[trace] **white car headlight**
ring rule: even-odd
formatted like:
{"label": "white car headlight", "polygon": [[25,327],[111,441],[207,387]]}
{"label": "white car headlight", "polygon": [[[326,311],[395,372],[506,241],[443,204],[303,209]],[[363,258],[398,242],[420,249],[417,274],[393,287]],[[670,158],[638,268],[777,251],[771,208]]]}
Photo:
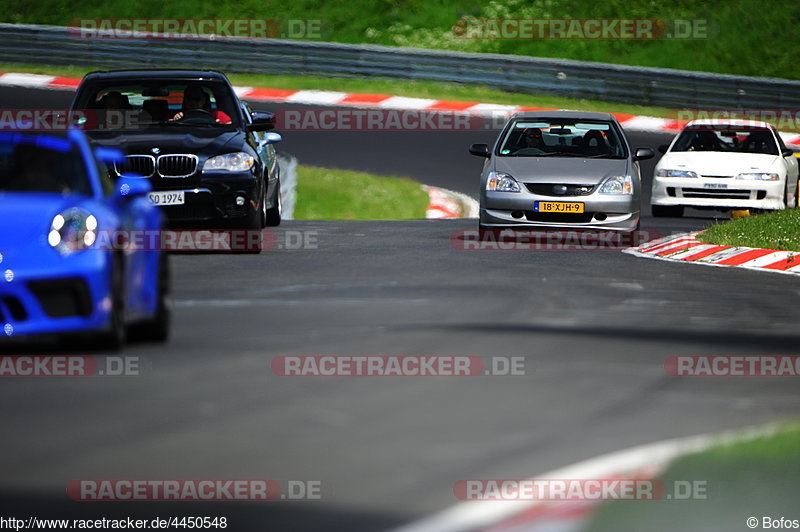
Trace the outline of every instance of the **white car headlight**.
{"label": "white car headlight", "polygon": [[53,218],[48,236],[48,243],[62,255],[67,256],[90,247],[96,241],[98,224],[96,217],[84,209],[76,208],[70,208],[58,214]]}
{"label": "white car headlight", "polygon": [[741,173],[737,175],[736,179],[749,180],[776,181],[778,181],[780,178],[779,174],[775,173],[748,172],[750,173]]}
{"label": "white car headlight", "polygon": [[696,178],[699,176],[696,172],[684,170],[672,169],[661,169],[656,172],[657,177],[663,177],[686,178]]}
{"label": "white car headlight", "polygon": [[250,170],[255,165],[255,158],[247,153],[241,152],[237,152],[217,156],[209,158],[204,164],[203,168],[203,172],[242,172]]}
{"label": "white car headlight", "polygon": [[519,184],[510,174],[495,172],[490,172],[486,186],[486,191],[513,192],[520,192],[521,189]]}
{"label": "white car headlight", "polygon": [[633,195],[633,181],[632,176],[614,176],[606,180],[599,189],[599,194],[628,195]]}

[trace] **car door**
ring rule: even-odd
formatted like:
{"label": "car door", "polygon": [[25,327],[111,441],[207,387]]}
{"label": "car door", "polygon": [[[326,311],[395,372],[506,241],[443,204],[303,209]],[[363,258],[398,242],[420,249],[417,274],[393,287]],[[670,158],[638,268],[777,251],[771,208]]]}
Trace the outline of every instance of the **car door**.
{"label": "car door", "polygon": [[114,239],[115,244],[118,242],[124,246],[121,252],[124,264],[125,281],[126,318],[136,319],[146,314],[153,305],[153,287],[158,286],[158,273],[159,250],[161,239],[161,211],[151,203],[146,196],[130,198],[120,201],[116,194],[116,186],[105,163],[95,160],[103,187],[107,194],[106,199],[110,207],[116,211],[119,218],[119,230],[122,234],[121,240]]}
{"label": "car door", "polygon": [[774,129],[771,129],[776,139],[781,152],[784,166],[785,166],[787,179],[787,191],[790,197],[796,198],[798,193],[798,179],[800,176],[800,166],[798,163],[798,159],[793,152],[788,155],[784,155],[791,149],[788,149],[778,132]]}

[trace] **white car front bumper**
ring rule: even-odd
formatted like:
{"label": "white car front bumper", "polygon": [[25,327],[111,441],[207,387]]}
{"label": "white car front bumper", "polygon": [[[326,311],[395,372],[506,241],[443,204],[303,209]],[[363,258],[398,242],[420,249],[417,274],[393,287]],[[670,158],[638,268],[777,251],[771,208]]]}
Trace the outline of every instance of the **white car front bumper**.
{"label": "white car front bumper", "polygon": [[668,206],[689,206],[725,209],[736,208],[753,208],[771,210],[779,210],[784,208],[785,178],[777,181],[759,181],[728,178],[668,178],[654,177],[651,200],[651,205]]}

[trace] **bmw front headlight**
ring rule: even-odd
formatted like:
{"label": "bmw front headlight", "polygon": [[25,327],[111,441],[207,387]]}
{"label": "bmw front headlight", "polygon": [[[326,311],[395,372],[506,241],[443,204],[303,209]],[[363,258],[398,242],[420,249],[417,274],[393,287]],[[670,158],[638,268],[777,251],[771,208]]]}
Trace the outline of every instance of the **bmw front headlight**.
{"label": "bmw front headlight", "polygon": [[657,171],[656,176],[659,177],[687,178],[697,178],[698,174],[692,171],[675,169],[661,169]]}
{"label": "bmw front headlight", "polygon": [[513,192],[520,192],[521,189],[519,183],[509,174],[497,172],[490,172],[486,186],[486,191]]}
{"label": "bmw front headlight", "polygon": [[741,173],[736,176],[736,179],[747,180],[775,181],[778,181],[780,178],[779,174],[775,173],[755,172],[748,172],[746,173]]}
{"label": "bmw front headlight", "polygon": [[250,170],[255,165],[255,158],[247,153],[241,152],[237,152],[210,157],[204,164],[203,168],[203,172],[242,172]]}
{"label": "bmw front headlight", "polygon": [[614,176],[606,180],[599,189],[599,194],[624,195],[633,195],[633,180],[631,176],[627,175],[625,176]]}
{"label": "bmw front headlight", "polygon": [[61,212],[53,218],[48,236],[48,243],[63,256],[67,256],[90,247],[96,241],[98,224],[96,217],[84,209],[78,208],[71,208]]}

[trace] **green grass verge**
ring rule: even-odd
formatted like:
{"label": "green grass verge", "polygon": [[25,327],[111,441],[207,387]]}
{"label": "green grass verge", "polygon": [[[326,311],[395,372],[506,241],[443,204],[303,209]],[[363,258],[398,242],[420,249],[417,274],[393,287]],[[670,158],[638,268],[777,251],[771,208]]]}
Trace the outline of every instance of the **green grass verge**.
{"label": "green grass verge", "polygon": [[[226,73],[231,81],[236,85],[291,90],[325,90],[355,93],[382,94],[443,100],[468,101],[509,105],[530,106],[549,108],[566,108],[574,110],[598,111],[662,117],[675,116],[675,111],[664,108],[546,95],[537,95],[507,92],[480,86],[418,81],[377,80],[315,77],[309,76],[279,76]],[[38,65],[30,64],[0,63],[0,72],[18,72],[54,75],[79,78],[97,68],[85,67]]]}
{"label": "green grass verge", "polygon": [[790,209],[764,214],[754,215],[741,218],[712,226],[699,235],[699,239],[712,244],[750,247],[791,251],[800,251],[800,210]]}
{"label": "green grass verge", "polygon": [[428,201],[428,194],[420,188],[420,184],[408,178],[381,177],[365,173],[318,167],[299,165],[297,171],[297,202],[294,215],[295,219],[316,220],[392,220],[425,218]]}
{"label": "green grass verge", "polygon": [[746,521],[749,517],[757,516],[761,530],[761,517],[800,519],[796,495],[800,489],[800,428],[793,426],[777,434],[717,447],[704,452],[685,456],[677,460],[658,478],[664,482],[667,493],[673,493],[676,481],[705,482],[705,499],[644,501],[625,501],[605,503],[600,506],[590,525],[584,532],[609,532],[632,531],[665,532],[688,531],[728,531],[747,530]]}
{"label": "green grass verge", "polygon": [[[347,43],[365,43],[546,57],[760,76],[770,76],[800,79],[793,44],[796,40],[796,21],[800,20],[800,3],[790,0],[774,0],[764,5],[747,0],[674,0],[670,2],[654,2],[650,0],[550,0],[538,2],[527,0],[494,0],[486,2],[465,2],[461,0],[321,0],[250,0],[211,2],[204,0],[184,0],[180,2],[112,0],[101,2],[70,2],[66,0],[5,0],[0,18],[4,22],[65,25],[77,18],[127,18],[148,19],[171,18],[255,18],[288,21],[320,20],[322,31],[313,39]],[[674,20],[700,21],[709,29],[699,38],[634,40],[558,39],[467,39],[459,37],[452,27],[463,17],[498,19],[506,18],[525,19],[659,19],[672,26]]]}

